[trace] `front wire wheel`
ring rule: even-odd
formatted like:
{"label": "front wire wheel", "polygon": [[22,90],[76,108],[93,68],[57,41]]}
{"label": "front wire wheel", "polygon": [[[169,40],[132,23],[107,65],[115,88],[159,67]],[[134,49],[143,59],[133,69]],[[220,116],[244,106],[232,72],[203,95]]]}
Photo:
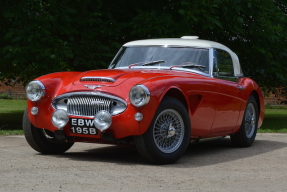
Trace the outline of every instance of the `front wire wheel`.
{"label": "front wire wheel", "polygon": [[183,120],[179,113],[176,111],[172,109],[167,109],[163,111],[157,116],[157,117],[155,121],[153,132],[153,138],[158,149],[165,153],[171,153],[177,150],[180,146],[183,140],[184,132],[184,125]]}
{"label": "front wire wheel", "polygon": [[257,131],[258,123],[258,108],[257,103],[254,97],[252,96],[251,95],[247,103],[243,118],[241,127],[239,132],[233,135],[230,135],[232,143],[236,146],[241,147],[247,147],[251,146],[255,139]]}
{"label": "front wire wheel", "polygon": [[190,122],[187,109],[185,107],[181,102],[174,98],[170,97],[165,97],[159,106],[149,128],[143,135],[135,137],[135,142],[137,149],[142,156],[149,161],[156,164],[164,164],[173,163],[179,159],[183,155],[187,148],[190,140]]}

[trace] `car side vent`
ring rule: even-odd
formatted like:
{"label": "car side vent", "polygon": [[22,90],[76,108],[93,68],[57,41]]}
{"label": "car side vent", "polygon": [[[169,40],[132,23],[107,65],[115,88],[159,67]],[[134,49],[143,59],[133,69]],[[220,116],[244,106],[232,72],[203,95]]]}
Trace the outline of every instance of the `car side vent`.
{"label": "car side vent", "polygon": [[90,81],[105,82],[115,82],[115,80],[111,78],[105,77],[83,77],[79,80],[82,81]]}
{"label": "car side vent", "polygon": [[202,95],[194,94],[193,94],[189,96],[190,102],[190,106],[191,112],[193,115],[199,105],[202,99]]}

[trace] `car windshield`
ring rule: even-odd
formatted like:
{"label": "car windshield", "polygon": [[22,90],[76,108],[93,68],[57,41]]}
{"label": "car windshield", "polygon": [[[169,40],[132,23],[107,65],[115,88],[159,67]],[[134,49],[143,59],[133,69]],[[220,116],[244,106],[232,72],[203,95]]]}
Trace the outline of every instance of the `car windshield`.
{"label": "car windshield", "polygon": [[[159,47],[145,46],[143,47],[123,47],[117,55],[111,64],[109,68],[129,67],[134,66],[147,66],[151,65],[156,66],[163,66],[172,67],[174,66],[194,69],[203,72],[208,73],[209,67],[209,49],[186,47]],[[157,62],[162,61],[164,62]]]}

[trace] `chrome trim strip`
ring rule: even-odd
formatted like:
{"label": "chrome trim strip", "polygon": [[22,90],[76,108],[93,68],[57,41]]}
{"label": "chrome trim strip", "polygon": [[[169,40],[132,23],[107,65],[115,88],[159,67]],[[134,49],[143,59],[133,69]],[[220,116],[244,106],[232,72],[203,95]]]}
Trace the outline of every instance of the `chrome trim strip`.
{"label": "chrome trim strip", "polygon": [[209,48],[209,73],[211,77],[213,77],[214,63],[214,59],[213,48]]}
{"label": "chrome trim strip", "polygon": [[236,84],[239,80],[238,77],[234,77],[224,76],[214,76],[214,78],[220,79],[228,81],[236,82]]}
{"label": "chrome trim strip", "polygon": [[[145,66],[132,66],[131,69],[149,69],[150,71],[150,69],[161,70],[171,70],[182,71],[194,73],[202,75],[207,77],[211,77],[211,75],[207,73],[201,72],[196,70],[183,68],[179,67],[175,67],[171,68],[171,66],[147,66],[149,67]],[[123,66],[125,67],[118,67],[114,69],[130,69],[128,66]]]}
{"label": "chrome trim strip", "polygon": [[207,73],[202,72],[190,69],[183,68],[177,67],[175,67],[170,70],[184,71],[189,72],[190,72],[202,75],[207,77],[211,77],[211,75]]}
{"label": "chrome trim strip", "polygon": [[108,82],[115,82],[115,79],[107,77],[99,77],[90,76],[86,77],[82,77],[80,80],[81,81],[93,81]]}
{"label": "chrome trim strip", "polygon": [[107,97],[113,99],[118,100],[126,104],[127,107],[126,101],[125,103],[125,100],[122,99],[118,97],[114,96],[110,94],[99,92],[71,92],[69,93],[63,94],[58,96],[53,99],[53,100],[58,99],[61,97],[61,98],[64,97],[68,97],[74,95],[80,95],[84,94],[88,95],[97,96]]}

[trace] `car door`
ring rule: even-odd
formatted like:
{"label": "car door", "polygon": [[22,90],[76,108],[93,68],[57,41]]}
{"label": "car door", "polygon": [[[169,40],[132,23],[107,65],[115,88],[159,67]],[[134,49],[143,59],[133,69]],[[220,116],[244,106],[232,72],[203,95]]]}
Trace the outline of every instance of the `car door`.
{"label": "car door", "polygon": [[216,107],[216,112],[214,120],[212,127],[211,132],[221,132],[233,130],[235,128],[238,118],[242,102],[242,94],[243,86],[239,82],[237,76],[235,78],[232,58],[228,52],[220,49],[214,49],[214,64],[213,75],[215,79],[219,82],[219,91],[217,96]]}

